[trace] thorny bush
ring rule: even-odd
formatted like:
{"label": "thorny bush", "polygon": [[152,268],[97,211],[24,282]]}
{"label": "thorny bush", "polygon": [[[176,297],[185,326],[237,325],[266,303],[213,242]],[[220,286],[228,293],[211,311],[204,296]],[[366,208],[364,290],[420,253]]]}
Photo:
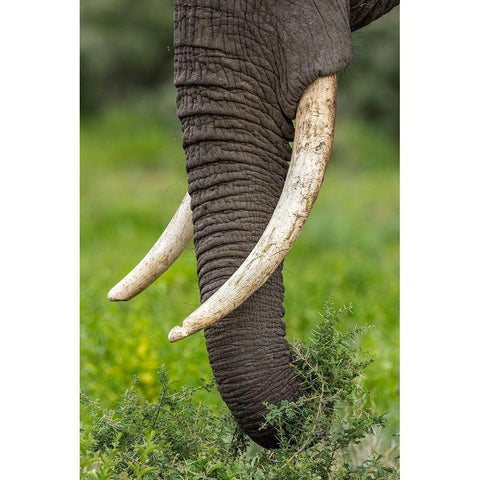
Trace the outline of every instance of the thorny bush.
{"label": "thorny bush", "polygon": [[395,440],[389,446],[379,441],[379,432],[385,424],[385,415],[377,413],[370,395],[362,388],[361,373],[371,361],[358,347],[358,339],[366,328],[356,328],[344,334],[336,327],[340,317],[351,313],[351,306],[337,310],[327,301],[322,316],[308,343],[303,344],[296,342],[291,345],[293,366],[304,386],[305,395],[296,402],[283,402],[280,406],[270,405],[266,422],[277,425],[282,447],[271,452],[257,446],[240,432],[227,409],[215,410],[195,400],[195,391],[214,389],[214,381],[206,382],[199,388],[175,389],[164,367],[158,371],[160,393],[157,402],[144,401],[135,389],[135,380],[115,409],[104,409],[98,403],[82,393],[82,401],[88,415],[81,436],[81,479],[236,479],[368,480],[398,479],[398,446]]}

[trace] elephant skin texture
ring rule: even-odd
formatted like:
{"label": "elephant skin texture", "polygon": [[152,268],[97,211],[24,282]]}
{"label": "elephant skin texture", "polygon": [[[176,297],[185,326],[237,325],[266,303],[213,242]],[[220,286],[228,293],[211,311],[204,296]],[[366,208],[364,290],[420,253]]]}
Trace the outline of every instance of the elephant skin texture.
{"label": "elephant skin texture", "polygon": [[[202,303],[211,296],[238,268],[254,247],[267,225],[281,194],[291,154],[289,142],[293,141],[296,108],[303,92],[316,78],[340,72],[349,64],[352,55],[351,31],[369,23],[395,6],[399,1],[358,2],[343,0],[175,0],[175,83],[178,92],[177,106],[182,128],[193,220],[198,279]],[[264,448],[276,448],[278,444],[275,427],[265,427],[266,403],[279,404],[282,400],[295,401],[302,395],[302,389],[290,365],[291,357],[285,335],[282,270],[281,265],[266,283],[238,308],[204,332],[211,366],[221,395],[244,432]]]}

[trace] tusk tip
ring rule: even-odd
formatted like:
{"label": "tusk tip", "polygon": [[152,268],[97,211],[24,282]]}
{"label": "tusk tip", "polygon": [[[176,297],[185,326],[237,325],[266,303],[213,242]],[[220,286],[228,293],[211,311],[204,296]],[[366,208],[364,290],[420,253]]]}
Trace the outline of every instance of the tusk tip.
{"label": "tusk tip", "polygon": [[107,299],[112,302],[115,302],[128,300],[128,298],[122,293],[122,289],[118,288],[117,284],[109,291],[107,295]]}
{"label": "tusk tip", "polygon": [[169,342],[173,343],[177,341],[187,337],[188,333],[183,329],[185,328],[178,326],[174,326],[170,331],[168,335],[168,338]]}

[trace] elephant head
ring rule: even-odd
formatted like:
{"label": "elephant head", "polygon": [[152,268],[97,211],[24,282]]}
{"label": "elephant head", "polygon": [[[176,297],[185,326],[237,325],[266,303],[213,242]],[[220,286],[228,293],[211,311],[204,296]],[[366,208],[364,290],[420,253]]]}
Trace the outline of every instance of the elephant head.
{"label": "elephant head", "polygon": [[299,234],[320,189],[333,138],[336,91],[336,74],[347,66],[351,59],[351,31],[364,26],[395,7],[400,0],[175,0],[175,84],[178,90],[177,107],[182,126],[188,176],[188,193],[168,227],[153,248],[134,270],[109,292],[110,301],[128,300],[143,290],[170,266],[193,236],[197,260],[197,269],[202,305],[179,326],[170,331],[169,340],[175,341],[203,328],[211,366],[220,392],[241,428],[257,443],[267,448],[279,446],[275,427],[265,427],[266,402],[278,405],[282,400],[295,401],[302,395],[302,389],[290,365],[290,352],[285,336],[283,300],[282,261]]}

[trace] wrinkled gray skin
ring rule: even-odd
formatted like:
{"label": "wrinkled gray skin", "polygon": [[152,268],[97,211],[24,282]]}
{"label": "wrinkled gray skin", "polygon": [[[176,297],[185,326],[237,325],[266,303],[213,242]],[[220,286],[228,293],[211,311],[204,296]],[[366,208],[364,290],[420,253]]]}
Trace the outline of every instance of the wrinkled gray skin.
{"label": "wrinkled gray skin", "polygon": [[[392,9],[399,0],[226,0],[175,0],[175,84],[178,90],[177,108],[182,125],[188,180],[194,224],[194,237],[199,285],[202,303],[231,276],[251,251],[263,232],[277,204],[288,168],[294,131],[292,123],[301,94],[317,77],[338,73],[351,61],[351,31],[364,26]],[[211,365],[221,394],[243,431],[264,448],[278,447],[275,427],[261,429],[266,411],[263,402],[278,404],[283,400],[295,401],[301,396],[302,390],[291,369],[289,348],[285,337],[282,272],[281,265],[268,281],[237,309],[222,320],[204,331]]]}

